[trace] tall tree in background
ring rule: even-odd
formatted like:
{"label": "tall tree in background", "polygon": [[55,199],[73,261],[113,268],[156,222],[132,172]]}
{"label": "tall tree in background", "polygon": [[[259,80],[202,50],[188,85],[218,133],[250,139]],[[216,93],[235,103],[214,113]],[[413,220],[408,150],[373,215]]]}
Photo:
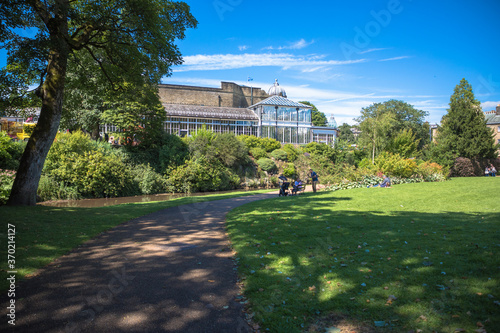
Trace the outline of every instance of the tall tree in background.
{"label": "tall tree in background", "polygon": [[463,78],[455,88],[450,100],[448,112],[443,117],[437,133],[437,144],[440,151],[451,152],[455,157],[478,158],[494,158],[497,156],[495,143],[492,131],[486,125],[485,117],[478,100],[476,100],[471,85]]}
{"label": "tall tree in background", "polygon": [[[361,116],[355,119],[360,125],[361,133],[360,138],[364,143],[372,142],[370,145],[373,149],[373,132],[378,132],[378,137],[375,150],[372,151],[372,157],[374,152],[378,152],[388,149],[388,145],[395,140],[398,135],[404,130],[411,130],[421,149],[428,140],[428,125],[425,121],[425,117],[429,114],[425,111],[416,109],[411,105],[405,102],[397,100],[390,100],[382,103],[376,103],[362,109]],[[388,128],[382,128],[378,130],[370,130],[370,124],[378,125],[384,122],[390,127],[390,131]],[[379,136],[384,134],[385,138]],[[369,133],[362,133],[368,130]],[[381,116],[388,115],[385,117]]]}
{"label": "tall tree in background", "polygon": [[348,142],[352,144],[356,142],[356,138],[355,138],[354,134],[351,129],[353,127],[346,123],[343,123],[342,125],[338,127],[339,134],[338,139]]}
{"label": "tall tree in background", "polygon": [[311,111],[312,113],[312,122],[314,126],[326,126],[327,122],[327,119],[324,113],[319,111],[315,105],[307,101],[298,102],[312,107]]}
{"label": "tall tree in background", "polygon": [[[41,111],[37,126],[30,138],[21,160],[8,203],[10,205],[35,205],[37,188],[45,159],[60,125],[68,59],[70,55],[85,52],[95,61],[114,90],[121,90],[123,85],[143,86],[158,83],[162,77],[171,73],[171,66],[182,63],[181,54],[174,43],[176,39],[182,39],[186,28],[195,27],[197,22],[190,13],[189,6],[183,2],[150,0],[54,0],[50,1],[34,0],[12,0],[1,4],[0,11],[0,47],[8,50],[7,66],[2,71],[0,77],[2,88],[8,86],[16,94],[23,96],[30,85],[39,84],[34,92],[41,101]],[[12,102],[23,98],[13,98],[2,89],[0,98]],[[24,37],[17,32],[29,29],[34,32],[32,37]]]}
{"label": "tall tree in background", "polygon": [[359,139],[360,144],[365,147],[369,147],[371,151],[372,162],[374,163],[375,156],[387,148],[391,140],[391,133],[393,132],[396,123],[394,114],[390,112],[385,112],[383,105],[379,104],[375,108],[370,107],[369,112],[366,108],[361,110],[362,116],[358,119],[363,118],[359,125],[361,132]]}

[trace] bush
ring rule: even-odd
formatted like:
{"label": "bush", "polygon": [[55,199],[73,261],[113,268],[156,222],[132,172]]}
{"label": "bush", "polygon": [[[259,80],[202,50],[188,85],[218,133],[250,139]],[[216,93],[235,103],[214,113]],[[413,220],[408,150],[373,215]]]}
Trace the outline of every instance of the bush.
{"label": "bush", "polygon": [[62,182],[58,182],[50,177],[42,175],[39,184],[37,192],[38,199],[41,201],[56,200],[74,200],[81,199],[81,196],[76,188],[67,185]]}
{"label": "bush", "polygon": [[240,182],[240,177],[226,167],[217,159],[210,160],[204,156],[200,156],[197,160],[193,158],[185,162],[185,164],[174,169],[170,173],[168,181],[178,192],[202,192],[209,191],[228,190],[236,188]]}
{"label": "bush", "polygon": [[212,147],[214,148],[217,158],[225,165],[229,167],[234,167],[237,163],[242,164],[242,163],[248,155],[248,149],[246,145],[241,141],[237,139],[233,133],[221,133],[216,136],[212,143]]}
{"label": "bush", "polygon": [[4,170],[0,169],[0,205],[2,205],[6,203],[10,195],[11,190],[15,177],[16,172],[12,170]]}
{"label": "bush", "polygon": [[283,170],[283,175],[288,178],[293,178],[295,179],[297,175],[297,172],[294,164],[292,163],[287,163]]}
{"label": "bush", "polygon": [[285,150],[281,149],[277,149],[271,152],[273,153],[270,154],[273,158],[277,160],[286,161],[287,159],[287,153]]}
{"label": "bush", "polygon": [[500,164],[500,159],[472,159],[461,157],[455,159],[454,163],[450,171],[450,176],[455,177],[465,177],[484,176],[484,169],[492,163],[498,171],[499,170]]}
{"label": "bush", "polygon": [[82,197],[96,198],[101,197],[113,197],[140,194],[138,187],[134,182],[133,178],[125,164],[120,160],[115,159],[113,156],[106,156],[102,152],[93,151],[86,152],[82,155],[70,154],[68,158],[60,163],[58,168],[51,170],[48,176],[52,177],[56,182],[61,182],[67,186],[73,187],[74,186]]}
{"label": "bush", "polygon": [[258,166],[264,171],[268,173],[271,173],[277,169],[275,162],[268,158],[262,158],[257,161]]}
{"label": "bush", "polygon": [[266,150],[260,147],[253,147],[255,148],[251,148],[249,152],[253,156],[255,160],[258,160],[262,158],[267,158],[268,156]]}
{"label": "bush", "polygon": [[151,166],[147,165],[136,165],[130,169],[132,175],[140,190],[141,194],[152,194],[165,193],[167,190],[167,181],[162,175],[157,173]]}
{"label": "bush", "polygon": [[274,139],[270,138],[260,138],[261,146],[264,149],[268,152],[271,152],[277,149],[280,149],[281,147],[281,143],[278,141]]}
{"label": "bush", "polygon": [[375,158],[375,165],[377,168],[377,170],[392,176],[406,178],[410,177],[415,174],[417,168],[417,164],[414,160],[402,158],[399,154],[395,154],[384,152]]}
{"label": "bush", "polygon": [[298,158],[299,154],[299,153],[298,149],[295,148],[293,144],[285,144],[282,149],[287,153],[287,160],[291,162],[293,162]]}
{"label": "bush", "polygon": [[15,142],[4,132],[0,132],[0,169],[17,170],[19,166],[19,162],[22,155],[26,146],[26,142]]}

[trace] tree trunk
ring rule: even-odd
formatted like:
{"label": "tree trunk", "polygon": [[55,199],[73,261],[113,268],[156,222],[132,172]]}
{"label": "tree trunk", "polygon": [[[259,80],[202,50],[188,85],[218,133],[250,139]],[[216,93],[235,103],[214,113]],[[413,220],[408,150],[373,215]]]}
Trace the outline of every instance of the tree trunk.
{"label": "tree trunk", "polygon": [[68,28],[64,8],[62,8],[62,15],[55,19],[51,19],[48,23],[52,45],[49,55],[47,69],[47,74],[44,82],[41,87],[40,93],[42,101],[42,105],[39,120],[29,140],[21,159],[20,163],[7,205],[13,206],[18,205],[36,205],[36,196],[41,174],[46,157],[57,133],[61,119],[65,77],[69,52],[69,46],[66,40]]}

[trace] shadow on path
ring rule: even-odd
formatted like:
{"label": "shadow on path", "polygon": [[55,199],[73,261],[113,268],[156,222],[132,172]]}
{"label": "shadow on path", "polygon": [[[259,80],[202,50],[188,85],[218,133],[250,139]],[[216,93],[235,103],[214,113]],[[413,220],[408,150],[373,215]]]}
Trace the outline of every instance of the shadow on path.
{"label": "shadow on path", "polygon": [[27,332],[249,332],[250,330],[242,316],[242,307],[236,298],[239,290],[236,284],[237,276],[224,226],[225,215],[230,210],[245,203],[275,197],[276,192],[256,195],[173,207],[129,221],[99,236],[57,260],[34,277],[22,282],[16,289],[16,326],[8,325],[6,315],[7,295],[1,295],[3,320],[0,324],[0,331]]}

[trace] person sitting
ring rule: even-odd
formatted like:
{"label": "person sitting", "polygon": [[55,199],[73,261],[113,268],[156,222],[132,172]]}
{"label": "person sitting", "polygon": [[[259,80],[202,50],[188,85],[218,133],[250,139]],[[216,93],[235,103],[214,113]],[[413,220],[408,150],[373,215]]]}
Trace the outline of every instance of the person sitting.
{"label": "person sitting", "polygon": [[497,171],[493,164],[491,164],[490,167],[490,174],[492,177],[496,177],[496,173]]}
{"label": "person sitting", "polygon": [[297,193],[303,190],[302,185],[302,183],[300,179],[298,178],[294,183],[292,191],[292,195],[295,194],[299,194]]}
{"label": "person sitting", "polygon": [[[377,187],[390,188],[391,186],[391,181],[389,177],[385,175],[382,175],[383,180],[382,183],[375,185],[372,187]],[[366,186],[369,187],[371,186]]]}
{"label": "person sitting", "polygon": [[485,169],[485,173],[484,171],[485,176],[489,176],[490,174],[490,168],[487,166]]}

